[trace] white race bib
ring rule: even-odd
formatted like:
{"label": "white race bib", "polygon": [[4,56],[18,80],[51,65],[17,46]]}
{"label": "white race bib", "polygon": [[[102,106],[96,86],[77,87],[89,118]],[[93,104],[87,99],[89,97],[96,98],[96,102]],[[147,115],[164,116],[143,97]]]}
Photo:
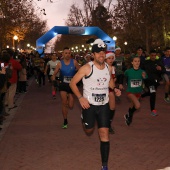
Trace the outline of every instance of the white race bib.
{"label": "white race bib", "polygon": [[72,78],[73,77],[65,76],[64,75],[64,79],[63,82],[66,83],[70,83]]}
{"label": "white race bib", "polygon": [[95,102],[102,103],[104,102],[106,98],[106,94],[96,94],[92,93],[92,98]]}
{"label": "white race bib", "polygon": [[149,86],[150,92],[151,93],[157,92],[156,91],[154,86],[153,86]]}
{"label": "white race bib", "polygon": [[131,88],[134,88],[142,86],[142,80],[131,80],[130,82]]}

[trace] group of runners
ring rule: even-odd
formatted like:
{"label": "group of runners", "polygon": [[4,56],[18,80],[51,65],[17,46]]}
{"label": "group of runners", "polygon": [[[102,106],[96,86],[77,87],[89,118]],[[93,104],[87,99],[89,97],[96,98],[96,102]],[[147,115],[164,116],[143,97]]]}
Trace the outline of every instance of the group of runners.
{"label": "group of runners", "polygon": [[[98,131],[100,142],[100,146],[102,165],[102,170],[108,170],[108,160],[110,147],[109,138],[109,133],[114,135],[114,128],[112,127],[112,123],[115,113],[115,99],[121,95],[121,90],[125,89],[123,84],[127,84],[126,92],[130,102],[129,108],[127,108],[127,114],[124,115],[126,125],[129,127],[133,120],[133,116],[135,111],[140,108],[140,100],[146,96],[150,96],[150,107],[152,116],[157,116],[158,114],[155,108],[156,98],[156,90],[159,85],[160,81],[165,79],[165,82],[169,82],[170,75],[168,71],[170,64],[169,60],[170,52],[169,48],[166,49],[167,55],[167,65],[163,64],[162,58],[158,58],[156,50],[151,50],[149,56],[143,59],[143,56],[139,54],[143,49],[140,47],[137,49],[138,53],[132,55],[125,54],[129,57],[123,59],[120,55],[121,48],[117,47],[115,51],[116,52],[106,51],[106,44],[100,39],[96,39],[93,44],[92,49],[92,53],[87,55],[88,61],[81,67],[77,60],[72,58],[71,54],[71,50],[67,47],[63,49],[62,58],[60,61],[53,58],[48,62],[45,71],[45,75],[49,66],[52,71],[50,71],[50,79],[52,82],[52,95],[55,99],[56,92],[55,90],[57,86],[61,95],[63,120],[62,129],[68,129],[68,121],[67,117],[69,109],[72,109],[74,105],[74,100],[73,93],[77,98],[82,108],[82,114],[81,116],[84,130],[88,135],[92,134],[95,126],[95,122],[97,121]],[[170,84],[165,83],[166,87],[165,96],[164,100],[169,103],[169,88]],[[83,88],[79,88],[78,83],[82,83]]]}

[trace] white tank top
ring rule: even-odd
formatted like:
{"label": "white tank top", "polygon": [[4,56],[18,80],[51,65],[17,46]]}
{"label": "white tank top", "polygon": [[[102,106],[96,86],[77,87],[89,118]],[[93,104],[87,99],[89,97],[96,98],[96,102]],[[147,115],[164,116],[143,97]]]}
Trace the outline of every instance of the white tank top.
{"label": "white tank top", "polygon": [[105,68],[102,70],[98,69],[94,64],[92,61],[88,63],[91,67],[91,74],[90,72],[89,76],[83,77],[82,82],[83,80],[83,96],[88,100],[90,104],[95,105],[104,105],[109,102],[109,98],[108,94],[109,92],[108,88],[109,88],[110,75],[107,63],[105,63]]}
{"label": "white tank top", "polygon": [[[49,75],[53,75],[55,69],[57,64],[61,61],[58,60],[54,61],[50,60],[51,61],[48,61],[47,65],[50,66],[50,70]],[[56,76],[57,77],[59,77],[59,71]]]}

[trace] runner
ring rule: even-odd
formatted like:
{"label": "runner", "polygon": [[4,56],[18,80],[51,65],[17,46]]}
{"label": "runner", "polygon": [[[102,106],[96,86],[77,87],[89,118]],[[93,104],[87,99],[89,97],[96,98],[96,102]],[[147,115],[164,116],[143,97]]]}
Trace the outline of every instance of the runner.
{"label": "runner", "polygon": [[[80,103],[82,108],[82,120],[84,129],[86,133],[86,134],[90,135],[93,133],[96,119],[98,126],[98,131],[100,139],[100,145],[102,164],[102,170],[108,170],[108,160],[110,147],[109,136],[110,117],[109,115],[110,111],[109,106],[109,87],[115,90],[116,95],[120,95],[120,90],[116,89],[114,86],[113,80],[111,76],[111,66],[110,68],[106,62],[105,64],[105,54],[106,46],[104,42],[100,39],[96,39],[93,44],[92,48],[92,52],[94,57],[94,61],[92,61],[86,64],[80,68],[80,69],[71,81],[70,86],[73,91],[79,100]],[[83,84],[83,97],[81,94],[78,88],[77,84],[82,78]]]}
{"label": "runner", "polygon": [[128,126],[132,123],[133,115],[136,110],[140,108],[140,104],[139,99],[141,95],[141,93],[143,89],[142,85],[143,83],[143,79],[146,79],[147,77],[146,72],[139,68],[140,66],[140,57],[135,55],[136,56],[133,56],[131,61],[132,65],[132,68],[128,69],[125,71],[125,75],[127,79],[128,83],[127,92],[127,96],[130,100],[130,106],[127,114],[125,116],[124,114],[125,122]]}
{"label": "runner", "polygon": [[[110,123],[109,132],[110,134],[114,134],[115,132],[112,126],[111,126],[115,113],[115,100],[114,89],[113,91],[110,87],[109,90],[109,98],[110,114]],[[116,67],[112,66],[115,59],[115,54],[112,52],[107,52],[106,55],[106,60],[105,60],[107,64],[111,67],[112,71],[112,77],[114,81],[114,84],[116,80],[115,73],[115,68]]]}
{"label": "runner", "polygon": [[166,71],[166,70],[161,59],[157,56],[157,54],[155,50],[151,50],[150,53],[150,54],[146,59],[142,68],[145,70],[149,78],[144,81],[146,89],[145,93],[140,96],[143,98],[147,96],[150,96],[150,105],[151,115],[153,116],[157,116],[158,114],[156,108],[155,110],[156,96],[156,92],[157,88],[159,85],[162,78],[162,76]]}
{"label": "runner", "polygon": [[55,69],[54,73],[52,77],[52,82],[53,80],[54,85],[56,85],[56,81],[55,79],[58,72],[60,71],[60,78],[59,89],[62,102],[62,112],[64,120],[64,122],[62,126],[63,129],[67,129],[68,125],[67,114],[68,116],[68,106],[71,110],[73,108],[74,102],[73,93],[70,87],[69,88],[69,84],[72,78],[75,74],[76,72],[80,67],[77,61],[71,58],[71,52],[69,48],[67,47],[65,47],[63,51],[63,54],[61,62],[58,63]]}
{"label": "runner", "polygon": [[[47,75],[47,73],[48,67],[50,69],[49,74],[50,78],[51,78],[53,74],[57,64],[61,61],[57,60],[57,55],[56,54],[52,54],[51,59],[52,60],[48,61],[45,69],[45,75]],[[56,89],[58,85],[59,82],[57,82],[56,86],[54,86],[53,82],[52,85],[52,95],[53,99],[56,99]],[[57,81],[59,81],[59,71],[56,75],[55,81],[56,80]]]}

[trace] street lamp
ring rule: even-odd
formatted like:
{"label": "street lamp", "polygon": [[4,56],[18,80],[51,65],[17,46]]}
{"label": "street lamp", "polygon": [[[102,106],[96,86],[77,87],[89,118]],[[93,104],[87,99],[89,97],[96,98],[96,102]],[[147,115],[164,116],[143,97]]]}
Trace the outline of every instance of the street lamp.
{"label": "street lamp", "polygon": [[117,37],[115,36],[113,36],[113,40],[116,41],[117,39]]}
{"label": "street lamp", "polygon": [[14,40],[13,43],[14,48],[17,49],[17,45],[16,41],[18,40],[18,36],[16,35],[14,35],[13,40]]}
{"label": "street lamp", "polygon": [[30,46],[30,44],[27,44],[28,49]]}
{"label": "street lamp", "polygon": [[124,44],[125,45],[129,44],[125,41]]}

